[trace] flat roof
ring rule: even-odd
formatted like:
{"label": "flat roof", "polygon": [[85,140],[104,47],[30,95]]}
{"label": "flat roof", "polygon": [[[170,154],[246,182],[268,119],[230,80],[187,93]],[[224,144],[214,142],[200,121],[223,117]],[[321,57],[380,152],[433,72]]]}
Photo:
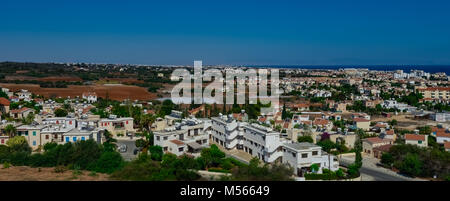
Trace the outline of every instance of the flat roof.
{"label": "flat roof", "polygon": [[319,148],[321,147],[312,143],[306,142],[302,142],[300,143],[285,143],[284,146],[285,146],[292,149],[297,150],[305,150],[313,148]]}

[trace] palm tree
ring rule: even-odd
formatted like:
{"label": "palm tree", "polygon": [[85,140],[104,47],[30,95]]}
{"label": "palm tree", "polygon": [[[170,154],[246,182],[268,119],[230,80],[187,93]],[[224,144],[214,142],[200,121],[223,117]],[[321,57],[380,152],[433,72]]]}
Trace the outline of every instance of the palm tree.
{"label": "palm tree", "polygon": [[142,115],[142,116],[139,123],[140,123],[140,125],[141,129],[145,129],[148,132],[150,132],[150,127],[153,122],[154,124],[155,118],[153,115],[147,114],[149,115]]}
{"label": "palm tree", "polygon": [[150,146],[153,146],[153,134],[152,132],[148,132],[144,131],[143,134],[144,138],[143,138],[136,140],[135,145],[136,143],[136,147],[138,147],[142,148],[142,153],[147,153]]}
{"label": "palm tree", "polygon": [[10,138],[11,138],[15,135],[17,130],[16,129],[12,124],[10,124],[6,126],[4,130],[6,134],[7,133],[9,137]]}
{"label": "palm tree", "polygon": [[106,140],[105,141],[103,144],[104,148],[108,151],[112,151],[116,150],[117,146],[116,141],[117,143],[117,140],[113,138],[112,134],[107,130],[105,130],[104,135]]}

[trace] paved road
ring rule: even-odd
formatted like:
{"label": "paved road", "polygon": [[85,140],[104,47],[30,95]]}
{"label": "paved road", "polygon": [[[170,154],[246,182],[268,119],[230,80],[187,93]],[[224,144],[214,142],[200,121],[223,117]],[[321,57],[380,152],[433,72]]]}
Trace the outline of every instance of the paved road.
{"label": "paved road", "polygon": [[118,139],[117,141],[117,145],[120,146],[121,144],[125,144],[127,147],[127,151],[125,153],[121,153],[122,157],[127,161],[131,161],[133,159],[137,157],[138,156],[133,154],[133,150],[136,148],[135,144],[135,140],[137,139],[130,140],[132,139]]}
{"label": "paved road", "polygon": [[[363,181],[420,181],[420,179],[407,177],[399,174],[388,169],[387,169],[380,167],[376,167],[372,164],[368,164],[367,160],[363,160],[363,165],[360,170],[361,175]],[[353,161],[346,160],[344,159],[340,159],[339,161],[341,165],[346,166],[350,165]]]}

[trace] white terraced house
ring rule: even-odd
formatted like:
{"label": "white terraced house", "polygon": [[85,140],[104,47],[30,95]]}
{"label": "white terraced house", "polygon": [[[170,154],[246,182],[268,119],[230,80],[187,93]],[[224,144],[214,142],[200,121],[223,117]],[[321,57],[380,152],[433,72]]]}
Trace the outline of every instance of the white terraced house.
{"label": "white terraced house", "polygon": [[270,128],[260,125],[253,123],[254,124],[245,125],[243,126],[244,130],[244,151],[259,159],[265,161],[263,162],[271,163],[277,160],[281,159],[282,155],[283,155],[282,150],[282,142],[280,139],[280,133],[274,131]]}
{"label": "white terraced house", "polygon": [[324,168],[329,169],[335,171],[339,169],[339,164],[336,157],[325,152],[323,152],[320,146],[311,143],[305,142],[300,143],[285,143],[282,148],[283,154],[283,160],[282,162],[287,164],[294,168],[294,171],[297,176],[302,177],[306,173],[311,172],[310,168],[312,164],[316,164],[320,167],[317,173],[321,174]]}
{"label": "white terraced house", "polygon": [[212,122],[210,139],[217,144],[229,150],[232,149],[238,149],[243,150],[253,156],[267,163],[281,162],[289,165],[294,168],[294,174],[301,177],[307,172],[310,172],[310,168],[312,164],[317,164],[319,167],[319,173],[322,172],[323,168],[329,169],[334,171],[338,170],[338,162],[335,156],[329,154],[321,150],[321,147],[310,143],[298,143],[281,139],[280,137],[280,133],[274,131],[270,128],[257,124],[249,124],[242,122],[238,122],[227,116],[213,117]]}
{"label": "white terraced house", "polygon": [[194,118],[192,119],[185,119],[180,123],[176,123],[175,126],[166,128],[163,130],[154,132],[154,144],[162,147],[164,152],[172,153],[178,156],[182,155],[186,153],[195,156],[199,156],[201,149],[208,147],[209,141],[208,123]]}
{"label": "white terraced house", "polygon": [[126,136],[134,133],[135,131],[134,127],[133,126],[133,119],[132,117],[128,117],[118,118],[114,115],[110,115],[110,117],[108,118],[102,118],[98,123],[98,128],[108,130],[112,135],[116,136],[119,134]]}
{"label": "white terraced house", "polygon": [[55,117],[51,118],[47,118],[42,121],[42,124],[45,125],[53,125],[60,126],[63,128],[75,128],[77,123],[75,118],[67,117]]}
{"label": "white terraced house", "polygon": [[242,125],[248,124],[243,122],[238,122],[232,118],[228,118],[227,116],[222,116],[220,117],[213,117],[211,125],[211,135],[210,137],[212,141],[227,149],[243,149],[244,142],[243,139],[243,130]]}

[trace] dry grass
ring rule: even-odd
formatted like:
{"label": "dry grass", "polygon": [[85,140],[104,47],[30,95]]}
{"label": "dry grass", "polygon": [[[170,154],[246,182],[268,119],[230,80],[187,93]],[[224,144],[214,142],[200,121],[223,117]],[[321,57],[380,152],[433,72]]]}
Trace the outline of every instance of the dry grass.
{"label": "dry grass", "polygon": [[80,171],[83,172],[79,175],[74,175],[72,170],[68,170],[62,173],[55,173],[53,168],[34,168],[23,166],[13,166],[4,169],[2,164],[0,166],[0,181],[105,181],[109,180],[109,176],[105,174],[97,173],[95,176],[91,175],[89,171]]}

